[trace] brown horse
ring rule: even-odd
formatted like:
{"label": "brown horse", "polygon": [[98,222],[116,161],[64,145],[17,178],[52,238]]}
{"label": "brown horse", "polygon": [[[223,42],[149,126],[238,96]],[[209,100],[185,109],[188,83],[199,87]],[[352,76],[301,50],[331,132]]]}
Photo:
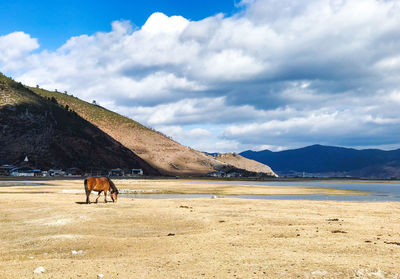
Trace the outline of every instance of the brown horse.
{"label": "brown horse", "polygon": [[115,185],[109,178],[105,177],[89,177],[84,180],[84,184],[86,195],[86,203],[89,204],[90,202],[89,198],[91,191],[95,191],[98,192],[98,196],[95,202],[96,204],[101,193],[102,192],[104,191],[104,200],[106,204],[107,202],[107,191],[110,191],[110,195],[113,202],[117,201],[118,190]]}

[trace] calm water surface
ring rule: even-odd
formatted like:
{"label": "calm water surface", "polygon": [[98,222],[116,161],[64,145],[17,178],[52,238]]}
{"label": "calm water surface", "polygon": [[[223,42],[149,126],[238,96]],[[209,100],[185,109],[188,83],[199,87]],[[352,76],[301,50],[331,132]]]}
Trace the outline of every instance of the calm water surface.
{"label": "calm water surface", "polygon": [[[275,186],[279,187],[286,186],[320,187],[333,188],[345,190],[354,190],[368,192],[370,195],[246,195],[224,196],[227,197],[253,199],[275,199],[298,200],[322,200],[345,201],[358,201],[362,202],[385,201],[400,201],[400,181],[353,181],[349,180],[339,181],[333,181],[274,181],[185,181],[184,183],[218,184],[227,185],[269,186]],[[213,195],[205,194],[121,194],[122,197],[139,198],[165,199],[172,198],[211,198]],[[32,182],[24,182],[0,181],[0,187],[21,186],[49,186],[45,184]]]}
{"label": "calm water surface", "polygon": [[[323,200],[346,201],[358,201],[362,202],[385,201],[400,201],[400,181],[330,181],[325,182],[301,181],[292,182],[282,181],[227,181],[194,181],[192,182],[184,182],[188,183],[215,184],[232,185],[267,186],[275,186],[279,187],[286,186],[293,186],[314,187],[333,188],[345,190],[354,190],[368,192],[370,195],[247,195],[225,196],[228,197],[254,199],[276,199],[299,200]],[[161,199],[170,198],[209,198],[213,195],[201,194],[133,194],[127,196],[135,198],[157,198]]]}

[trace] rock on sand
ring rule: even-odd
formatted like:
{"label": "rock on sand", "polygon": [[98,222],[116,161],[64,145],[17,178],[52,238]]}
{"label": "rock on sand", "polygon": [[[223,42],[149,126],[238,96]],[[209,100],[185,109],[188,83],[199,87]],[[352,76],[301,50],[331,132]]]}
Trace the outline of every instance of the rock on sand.
{"label": "rock on sand", "polygon": [[35,275],[36,274],[40,274],[45,272],[46,271],[44,267],[40,266],[33,271]]}

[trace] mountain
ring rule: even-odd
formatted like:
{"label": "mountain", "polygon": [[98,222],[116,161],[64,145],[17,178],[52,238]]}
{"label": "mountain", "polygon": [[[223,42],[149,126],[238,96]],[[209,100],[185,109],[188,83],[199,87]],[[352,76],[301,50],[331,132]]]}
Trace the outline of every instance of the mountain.
{"label": "mountain", "polygon": [[236,167],[242,169],[252,170],[253,172],[260,173],[264,173],[272,177],[278,177],[278,175],[274,173],[270,167],[257,161],[246,158],[238,154],[234,153],[229,153],[221,154],[217,153],[213,153],[210,155],[217,159],[217,160]]}
{"label": "mountain", "polygon": [[[262,169],[258,164],[257,166],[241,156],[230,162],[225,162],[207,154],[182,145],[159,132],[148,128],[129,118],[122,116],[103,107],[83,101],[71,95],[63,93],[50,91],[38,88],[29,88],[35,93],[45,98],[55,98],[59,104],[72,110],[80,116],[100,129],[144,160],[163,175],[184,176],[201,176],[212,172],[234,168],[236,172],[251,173],[256,173]],[[273,176],[276,175],[266,166],[266,170]]]}
{"label": "mountain", "polygon": [[372,149],[358,150],[350,148],[316,145],[306,147],[297,149],[275,152],[267,150],[259,151],[246,151],[239,154],[245,157],[269,165],[280,175],[301,175],[304,171],[307,175],[326,176],[346,176],[370,178],[383,178],[400,177],[400,149],[389,151],[385,151],[377,149]]}
{"label": "mountain", "polygon": [[[39,96],[26,87],[0,74],[0,164],[27,165],[43,169],[58,168],[65,169],[75,167],[88,171],[93,170],[104,170],[119,167],[125,169],[142,168],[147,175],[156,175],[160,173],[134,153],[94,125],[87,121],[71,110],[57,103],[55,99],[47,99]],[[23,162],[26,155],[30,162]]]}

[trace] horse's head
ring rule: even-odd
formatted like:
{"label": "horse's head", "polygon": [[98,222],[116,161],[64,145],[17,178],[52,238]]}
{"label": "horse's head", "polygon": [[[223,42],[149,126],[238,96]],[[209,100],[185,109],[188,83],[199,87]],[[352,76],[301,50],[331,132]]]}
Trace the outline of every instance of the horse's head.
{"label": "horse's head", "polygon": [[117,196],[119,193],[119,192],[114,183],[108,178],[108,180],[110,188],[110,193],[111,193],[110,195],[112,199],[113,202],[116,202],[117,200]]}
{"label": "horse's head", "polygon": [[111,198],[113,201],[114,202],[118,201],[117,200],[118,191],[115,191],[111,193]]}

